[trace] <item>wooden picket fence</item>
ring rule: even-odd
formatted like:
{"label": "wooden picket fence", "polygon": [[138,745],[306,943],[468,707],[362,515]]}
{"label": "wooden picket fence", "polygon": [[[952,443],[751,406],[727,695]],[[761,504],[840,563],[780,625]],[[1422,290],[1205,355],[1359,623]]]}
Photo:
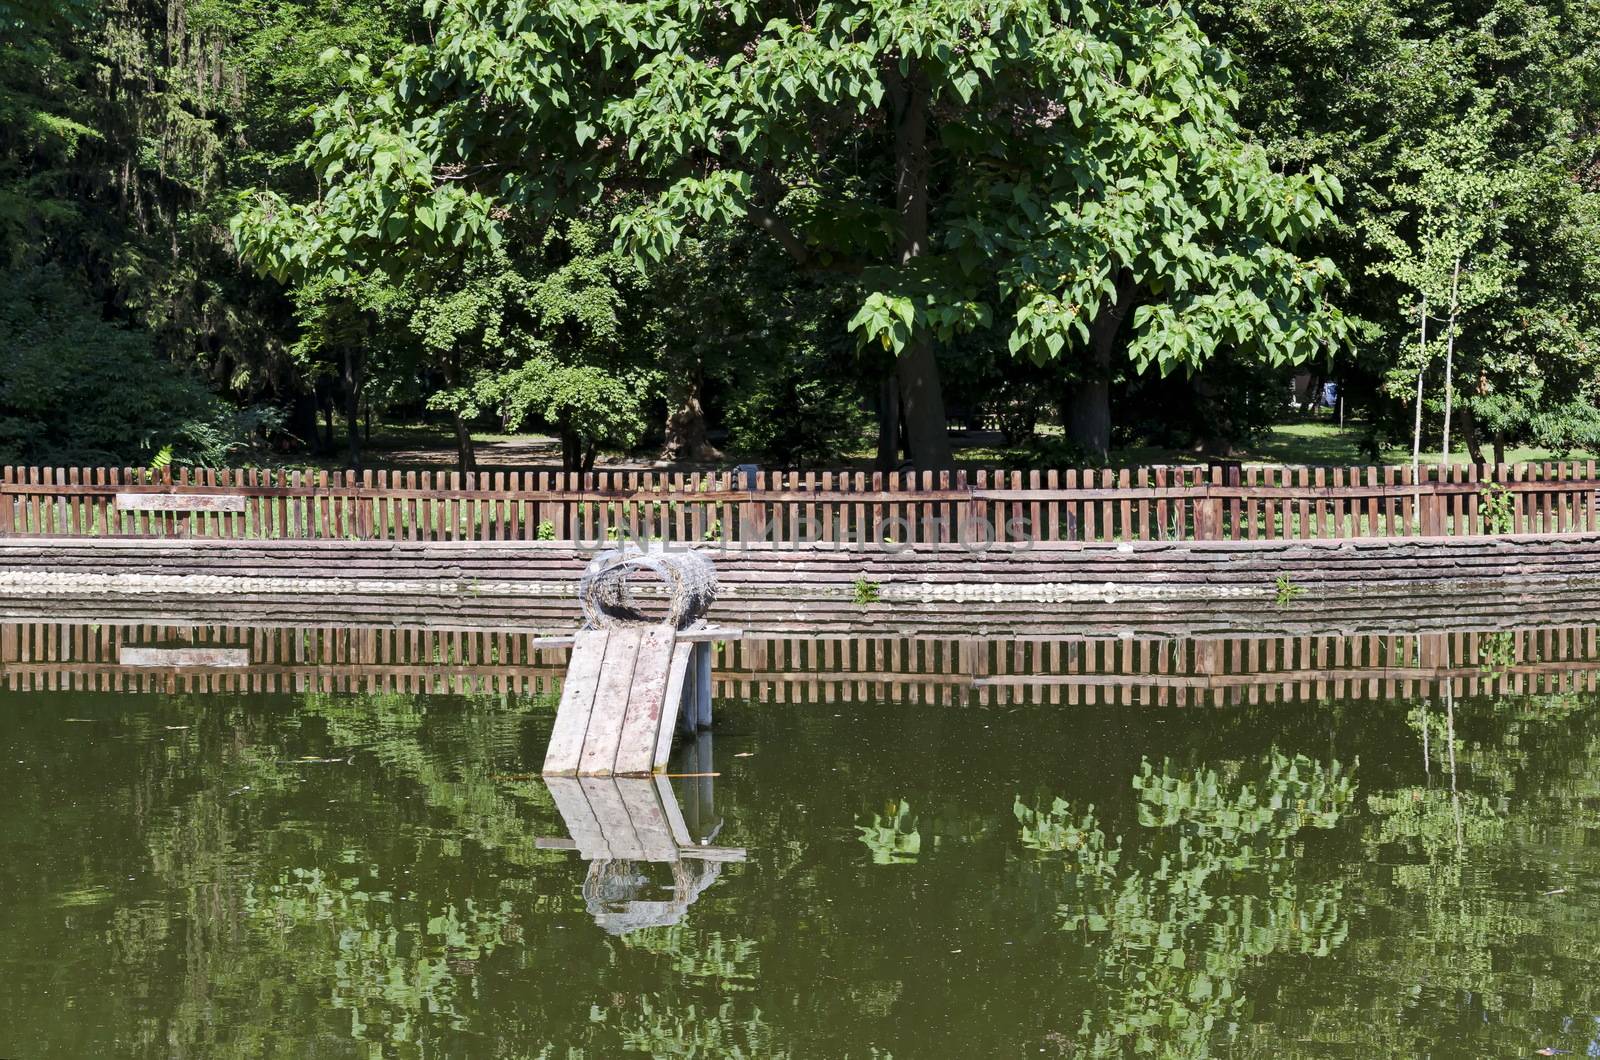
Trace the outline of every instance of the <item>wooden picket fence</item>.
{"label": "wooden picket fence", "polygon": [[593,543],[624,537],[692,542],[848,545],[995,541],[1248,540],[1580,532],[1600,530],[1600,475],[1591,461],[1424,468],[1414,480],[1410,466],[1340,468],[1179,466],[1115,470],[910,472],[899,474],[806,471],[685,473],[647,471],[461,473],[404,471],[318,472],[255,470],[7,467],[0,471],[0,535],[465,541],[544,540]]}

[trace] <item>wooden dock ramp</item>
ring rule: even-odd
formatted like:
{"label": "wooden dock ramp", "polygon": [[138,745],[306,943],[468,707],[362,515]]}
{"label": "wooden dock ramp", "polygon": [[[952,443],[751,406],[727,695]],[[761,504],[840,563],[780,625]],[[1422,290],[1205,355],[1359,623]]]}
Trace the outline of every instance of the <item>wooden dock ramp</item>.
{"label": "wooden dock ramp", "polygon": [[547,643],[571,643],[572,650],[559,707],[543,767],[545,776],[645,776],[665,768],[674,734],[680,727],[687,731],[710,726],[710,652],[712,639],[738,639],[738,631],[704,629],[680,633],[670,622],[656,625],[579,631],[573,638],[554,638]]}

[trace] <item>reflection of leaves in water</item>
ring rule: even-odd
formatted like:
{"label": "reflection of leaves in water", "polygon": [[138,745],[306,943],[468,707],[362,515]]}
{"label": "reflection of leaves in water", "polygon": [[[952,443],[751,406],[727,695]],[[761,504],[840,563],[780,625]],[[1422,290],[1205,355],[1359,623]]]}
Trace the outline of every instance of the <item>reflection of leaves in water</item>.
{"label": "reflection of leaves in water", "polygon": [[1449,852],[1461,853],[1461,844],[1478,845],[1500,838],[1504,828],[1504,819],[1483,796],[1465,792],[1455,793],[1442,788],[1409,787],[1367,797],[1367,807],[1378,823],[1367,839],[1382,844],[1401,843],[1430,862]]}
{"label": "reflection of leaves in water", "polygon": [[627,948],[669,957],[672,970],[676,976],[713,983],[722,991],[739,991],[753,989],[759,979],[760,967],[754,940],[739,938],[725,939],[720,932],[696,932],[682,924],[641,929],[621,936]]}
{"label": "reflection of leaves in water", "polygon": [[1022,825],[1021,835],[1023,844],[1031,849],[1046,852],[1082,852],[1088,862],[1114,864],[1119,857],[1118,850],[1104,851],[1105,835],[1097,826],[1092,803],[1081,817],[1074,817],[1071,805],[1058,797],[1047,812],[1027,807],[1018,800],[1014,806],[1014,814]]}
{"label": "reflection of leaves in water", "polygon": [[[1527,1055],[1534,1041],[1582,1055],[1591,1035],[1571,1014],[1597,1009],[1593,960],[1597,942],[1592,906],[1573,901],[1569,890],[1592,878],[1594,807],[1600,803],[1600,739],[1593,725],[1594,696],[1559,693],[1540,696],[1510,695],[1456,701],[1456,770],[1452,775],[1440,754],[1431,752],[1432,782],[1369,795],[1362,841],[1368,860],[1384,868],[1375,878],[1362,879],[1356,896],[1386,930],[1357,940],[1344,958],[1371,980],[1392,982],[1394,995],[1422,999],[1418,1012],[1431,1006],[1452,1014],[1468,1003],[1481,1033],[1472,1051],[1479,1055]],[[1321,1040],[1347,1043],[1367,1055],[1414,1051],[1430,1030],[1377,1018],[1352,1023],[1335,1011],[1313,1014]],[[1420,708],[1412,716],[1430,723],[1430,740],[1437,743],[1445,712],[1435,709],[1431,718]]]}
{"label": "reflection of leaves in water", "polygon": [[1045,812],[1016,803],[1024,844],[1042,852],[1067,856],[1072,884],[1059,911],[1063,928],[1083,934],[1097,954],[1096,978],[1104,993],[1103,1012],[1086,1011],[1077,1035],[1092,1055],[1120,1055],[1129,1048],[1141,1054],[1207,1056],[1214,1035],[1234,1033],[1246,1010],[1240,979],[1249,964],[1276,952],[1326,955],[1344,942],[1348,930],[1340,908],[1343,887],[1337,883],[1303,885],[1296,875],[1296,853],[1290,841],[1304,828],[1332,829],[1353,802],[1355,785],[1336,762],[1330,766],[1273,752],[1259,781],[1224,785],[1215,769],[1174,776],[1167,765],[1158,773],[1147,760],[1134,778],[1140,824],[1154,833],[1131,854],[1120,840],[1112,845],[1091,810],[1080,814],[1059,798]]}
{"label": "reflection of leaves in water", "polygon": [[[731,1001],[713,1009],[690,1004],[673,1009],[662,999],[646,993],[637,999],[638,1013],[621,1012],[623,1046],[627,1051],[646,1053],[659,1058],[716,1058],[720,1060],[785,1060],[795,1054],[779,1043],[777,1033],[757,1008],[745,1013]],[[859,1051],[851,1050],[848,1055],[863,1060],[894,1060],[889,1052],[868,1045]],[[605,1020],[608,1014],[597,1010],[594,1018]]]}
{"label": "reflection of leaves in water", "polygon": [[331,1005],[350,1011],[353,1038],[401,1043],[416,1041],[421,1021],[438,1018],[457,1028],[465,1024],[456,1006],[461,979],[474,975],[477,961],[517,935],[510,903],[482,910],[470,899],[425,919],[388,891],[367,892],[352,879],[331,879],[319,870],[296,869],[264,887],[250,887],[243,905],[250,919],[303,966],[317,963],[314,954],[332,952]]}
{"label": "reflection of leaves in water", "polygon": [[1498,676],[1518,661],[1517,640],[1516,635],[1509,631],[1499,631],[1482,634],[1479,644],[1479,668],[1481,673],[1487,676]]}
{"label": "reflection of leaves in water", "polygon": [[57,896],[56,904],[63,908],[90,908],[102,905],[113,900],[114,896],[109,888],[97,884],[65,891]]}
{"label": "reflection of leaves in water", "polygon": [[871,825],[856,824],[856,829],[862,842],[871,850],[873,863],[882,865],[915,863],[921,851],[921,836],[917,826],[917,820],[911,813],[908,801],[886,802],[884,814],[874,814]]}
{"label": "reflection of leaves in water", "polygon": [[536,707],[538,700],[526,697],[468,697],[463,707],[443,712],[430,709],[427,701],[410,694],[389,693],[358,696],[306,695],[301,706],[301,716],[322,718],[330,741],[341,752],[359,751],[375,755],[387,771],[403,775],[417,783],[429,804],[445,812],[457,826],[457,833],[482,845],[503,850],[523,864],[560,859],[561,855],[537,850],[525,819],[529,809],[547,816],[555,813],[546,787],[535,778],[504,779],[496,771],[491,747]]}
{"label": "reflection of leaves in water", "polygon": [[1202,768],[1187,778],[1169,776],[1165,767],[1159,776],[1146,760],[1132,784],[1140,796],[1139,813],[1140,825],[1165,829],[1185,822],[1224,844],[1256,836],[1281,840],[1308,826],[1328,829],[1335,825],[1353,797],[1353,786],[1337,762],[1327,768],[1300,755],[1292,760],[1274,751],[1270,756],[1268,773],[1259,786],[1245,783],[1236,793],[1224,787],[1216,771]]}
{"label": "reflection of leaves in water", "polygon": [[[439,700],[403,693],[366,695],[301,695],[292,714],[272,715],[198,699],[180,736],[154,736],[167,750],[163,766],[206,769],[202,783],[147,828],[152,869],[185,892],[187,930],[190,953],[184,998],[167,1028],[168,1047],[194,1055],[266,1055],[280,1027],[304,1034],[306,1014],[285,1015],[269,995],[292,984],[348,1015],[347,1034],[371,1043],[432,1043],[473,1017],[468,1007],[480,959],[520,936],[520,924],[498,900],[485,909],[468,901],[431,901],[419,908],[415,898],[351,876],[347,866],[384,864],[391,835],[426,837],[430,858],[458,857],[467,840],[519,866],[562,860],[562,853],[538,850],[529,812],[554,814],[547,790],[534,778],[502,779],[505,757],[519,767],[521,731],[538,700],[515,696]],[[296,816],[281,825],[255,825],[259,815],[283,795],[303,799],[310,785],[334,795],[428,808],[426,818],[410,808],[397,828],[339,835],[314,866],[252,879],[238,877],[238,838],[248,827],[260,827],[267,843],[303,828]],[[117,910],[106,938],[122,967],[149,968],[179,935],[170,911],[137,905]],[[236,1005],[225,1024],[214,1017],[219,996]],[[382,767],[383,789],[368,791],[374,760]]]}
{"label": "reflection of leaves in water", "polygon": [[738,1060],[757,1058],[779,1060],[792,1054],[777,1046],[772,1028],[766,1023],[758,1009],[747,1016],[740,1016],[730,1002],[713,1011],[689,1005],[675,1011],[652,1002],[650,995],[639,997],[639,1015],[621,1030],[626,1050],[648,1053],[656,1057],[714,1057]]}

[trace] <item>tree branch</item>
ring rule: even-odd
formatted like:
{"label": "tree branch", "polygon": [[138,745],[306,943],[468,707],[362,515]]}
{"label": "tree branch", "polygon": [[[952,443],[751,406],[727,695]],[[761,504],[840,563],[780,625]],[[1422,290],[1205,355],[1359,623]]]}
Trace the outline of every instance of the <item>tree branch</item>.
{"label": "tree branch", "polygon": [[747,207],[749,215],[754,223],[761,229],[776,240],[791,257],[800,265],[808,265],[810,261],[810,254],[804,243],[786,223],[775,214],[763,207],[750,203]]}

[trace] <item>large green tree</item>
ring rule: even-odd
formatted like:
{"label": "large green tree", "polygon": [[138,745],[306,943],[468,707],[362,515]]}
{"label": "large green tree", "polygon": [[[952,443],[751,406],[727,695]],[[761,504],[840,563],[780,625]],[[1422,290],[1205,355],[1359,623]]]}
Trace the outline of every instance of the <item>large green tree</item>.
{"label": "large green tree", "polygon": [[1094,450],[1109,444],[1106,377],[1124,320],[1132,364],[1165,372],[1202,363],[1220,348],[1234,346],[1273,363],[1303,360],[1339,341],[1343,323],[1324,298],[1336,270],[1326,261],[1299,257],[1292,247],[1327,218],[1338,186],[1314,171],[1295,178],[1277,174],[1231,119],[1227,64],[1178,5],[874,1],[801,9],[676,1],[547,5],[464,0],[428,6],[437,18],[432,42],[408,48],[370,76],[358,57],[350,91],[319,112],[304,154],[324,189],[314,202],[295,205],[268,191],[235,224],[248,255],[276,274],[394,268],[501,238],[503,218],[548,218],[628,189],[645,199],[617,220],[618,243],[647,262],[672,255],[692,227],[749,222],[779,242],[799,266],[839,274],[858,338],[898,353],[890,412],[903,414],[910,458],[927,466],[950,459],[934,341],[993,324],[1013,354],[1045,359],[1088,349],[1074,431]]}

